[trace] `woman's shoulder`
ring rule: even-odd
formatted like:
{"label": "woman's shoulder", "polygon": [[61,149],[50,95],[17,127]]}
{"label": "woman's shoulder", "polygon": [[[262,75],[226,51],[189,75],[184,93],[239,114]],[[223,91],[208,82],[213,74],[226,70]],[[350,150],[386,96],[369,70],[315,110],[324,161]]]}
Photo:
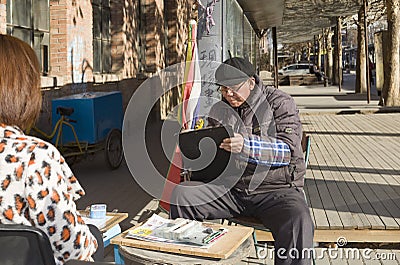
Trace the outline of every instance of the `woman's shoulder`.
{"label": "woman's shoulder", "polygon": [[31,143],[36,146],[36,149],[39,150],[46,150],[59,152],[55,146],[51,143],[38,137],[29,135],[24,135],[24,136],[26,139],[26,141]]}
{"label": "woman's shoulder", "polygon": [[42,159],[47,160],[51,159],[50,160],[54,159],[58,161],[61,159],[61,155],[59,151],[53,144],[42,139],[34,136],[26,135],[22,135],[20,136],[15,138],[14,141],[13,145],[16,146],[20,146],[27,150],[20,150],[20,152],[25,152],[26,154],[30,154],[34,153],[35,159],[37,160]]}
{"label": "woman's shoulder", "polygon": [[36,157],[49,157],[53,159],[59,160],[61,156],[61,155],[59,151],[53,144],[42,139],[34,136],[26,136],[29,142],[31,142],[31,151],[35,153]]}
{"label": "woman's shoulder", "polygon": [[8,126],[0,123],[0,140],[3,146],[8,146],[6,147],[11,148],[18,154],[29,154],[33,152],[44,153],[42,154],[49,153],[56,155],[60,154],[56,147],[52,144],[40,138],[26,134],[21,130],[17,127],[13,126]]}

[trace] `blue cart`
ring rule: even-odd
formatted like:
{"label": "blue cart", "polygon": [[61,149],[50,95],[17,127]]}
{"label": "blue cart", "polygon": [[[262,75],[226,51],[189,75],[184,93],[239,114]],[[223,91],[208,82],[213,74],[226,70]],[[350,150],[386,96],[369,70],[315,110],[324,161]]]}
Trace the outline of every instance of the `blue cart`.
{"label": "blue cart", "polygon": [[122,136],[121,132],[123,116],[122,101],[122,96],[120,92],[88,92],[55,99],[52,100],[52,118],[53,132],[48,135],[36,128],[32,129],[50,139],[68,161],[69,163],[73,163],[80,156],[104,150],[107,163],[111,169],[115,169],[119,167],[123,159]]}

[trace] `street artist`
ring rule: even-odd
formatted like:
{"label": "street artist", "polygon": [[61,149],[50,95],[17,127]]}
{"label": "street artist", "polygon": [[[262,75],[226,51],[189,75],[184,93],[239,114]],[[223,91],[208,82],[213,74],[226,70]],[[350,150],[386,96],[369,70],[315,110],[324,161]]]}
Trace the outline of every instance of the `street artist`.
{"label": "street artist", "polygon": [[[302,250],[306,248],[312,248],[314,228],[303,190],[305,171],[305,163],[301,146],[302,128],[298,112],[293,98],[278,89],[264,86],[256,74],[253,65],[246,59],[235,57],[227,60],[217,68],[215,75],[216,81],[220,86],[223,99],[212,107],[209,116],[209,125],[214,126],[219,125],[235,127],[235,136],[224,140],[219,147],[231,153],[241,161],[242,171],[238,176],[231,176],[236,182],[232,185],[205,183],[194,181],[183,182],[175,188],[172,194],[170,216],[174,218],[180,217],[199,220],[224,219],[240,216],[251,216],[260,219],[266,227],[271,230],[275,241],[275,264],[311,264],[311,259],[307,256],[302,256]],[[300,253],[296,257],[293,253]]]}

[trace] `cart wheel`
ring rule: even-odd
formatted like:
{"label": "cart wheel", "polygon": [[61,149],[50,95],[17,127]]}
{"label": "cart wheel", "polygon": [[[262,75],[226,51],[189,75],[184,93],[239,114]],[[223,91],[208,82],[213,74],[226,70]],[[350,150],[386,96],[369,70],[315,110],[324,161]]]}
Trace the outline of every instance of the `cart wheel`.
{"label": "cart wheel", "polygon": [[117,169],[120,165],[122,161],[123,157],[122,140],[122,135],[120,130],[116,129],[112,129],[108,134],[105,145],[105,151],[106,159],[110,168],[113,169]]}

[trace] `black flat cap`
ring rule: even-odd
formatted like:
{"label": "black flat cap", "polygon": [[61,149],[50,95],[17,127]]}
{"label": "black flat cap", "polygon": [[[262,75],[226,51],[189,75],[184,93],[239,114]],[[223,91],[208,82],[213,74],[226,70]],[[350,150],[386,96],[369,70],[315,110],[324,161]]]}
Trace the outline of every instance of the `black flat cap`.
{"label": "black flat cap", "polygon": [[239,57],[235,57],[226,60],[218,67],[215,73],[216,83],[220,85],[231,86],[239,84],[247,80],[251,77],[255,75],[255,70],[253,65],[246,59]]}

